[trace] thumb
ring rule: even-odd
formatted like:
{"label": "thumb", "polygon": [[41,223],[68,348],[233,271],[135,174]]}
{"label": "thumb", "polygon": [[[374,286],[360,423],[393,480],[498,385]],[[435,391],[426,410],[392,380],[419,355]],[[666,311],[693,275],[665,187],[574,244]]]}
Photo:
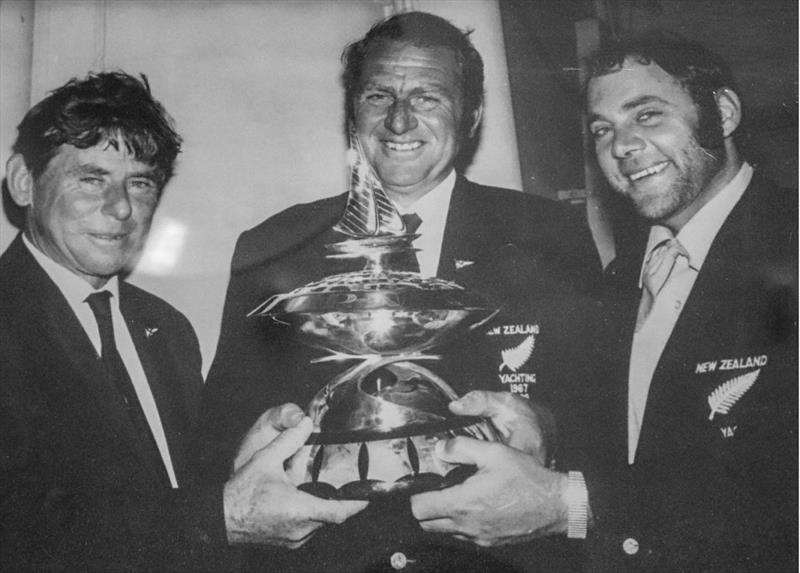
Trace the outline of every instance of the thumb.
{"label": "thumb", "polygon": [[493,413],[489,399],[488,392],[476,390],[467,393],[463,397],[450,403],[449,407],[455,414],[487,417],[491,417]]}
{"label": "thumb", "polygon": [[272,411],[269,421],[273,428],[279,431],[282,431],[295,426],[304,418],[304,411],[297,405],[293,403],[285,403]]}
{"label": "thumb", "polygon": [[253,463],[260,465],[269,464],[274,464],[277,460],[282,467],[283,462],[297,452],[305,443],[308,438],[311,434],[313,427],[312,420],[308,417],[303,417],[303,419],[296,425],[283,431],[277,436],[265,447],[256,453],[252,459]]}
{"label": "thumb", "polygon": [[474,465],[480,468],[487,465],[488,460],[494,457],[497,448],[502,446],[496,443],[461,436],[446,440],[442,440],[436,443],[435,452],[438,457],[444,461],[453,464]]}

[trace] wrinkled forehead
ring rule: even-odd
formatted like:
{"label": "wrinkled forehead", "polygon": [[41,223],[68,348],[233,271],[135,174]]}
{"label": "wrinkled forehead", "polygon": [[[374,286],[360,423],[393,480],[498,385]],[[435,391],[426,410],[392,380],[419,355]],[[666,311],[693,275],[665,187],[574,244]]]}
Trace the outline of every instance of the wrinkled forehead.
{"label": "wrinkled forehead", "polygon": [[427,46],[403,41],[383,40],[370,47],[365,56],[360,81],[361,86],[367,85],[381,76],[391,74],[413,75],[422,78],[429,78],[457,89],[461,89],[462,77],[462,71],[454,50],[446,46]]}

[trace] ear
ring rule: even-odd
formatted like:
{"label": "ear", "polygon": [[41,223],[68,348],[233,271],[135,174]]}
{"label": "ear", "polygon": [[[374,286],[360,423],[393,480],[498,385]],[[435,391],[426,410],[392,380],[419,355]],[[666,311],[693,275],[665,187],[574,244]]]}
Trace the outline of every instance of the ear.
{"label": "ear", "polygon": [[26,207],[32,204],[34,183],[33,178],[21,154],[14,154],[8,160],[6,166],[6,179],[10,195],[14,202],[20,207]]}
{"label": "ear", "polygon": [[482,117],[483,107],[482,103],[473,111],[472,115],[470,127],[467,133],[468,138],[472,138],[476,133],[481,121]]}
{"label": "ear", "polygon": [[730,137],[738,127],[742,119],[741,112],[741,103],[737,94],[729,88],[723,87],[715,92],[715,97],[718,109],[720,114],[723,137]]}

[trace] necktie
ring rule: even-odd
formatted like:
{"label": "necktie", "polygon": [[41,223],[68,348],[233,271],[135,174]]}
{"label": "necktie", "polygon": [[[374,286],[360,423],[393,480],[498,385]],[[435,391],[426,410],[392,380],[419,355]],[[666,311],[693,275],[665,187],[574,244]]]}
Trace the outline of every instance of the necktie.
{"label": "necktie", "polygon": [[[420,272],[419,261],[416,256],[416,252],[412,250],[401,252],[392,256],[390,269],[394,270],[413,272]],[[405,225],[407,234],[414,234],[419,227],[422,221],[420,217],[415,213],[400,215]]]}
{"label": "necktie", "polygon": [[688,262],[689,254],[677,239],[671,238],[656,245],[651,251],[645,264],[642,276],[643,292],[636,325],[636,330],[640,329],[651,312],[655,299],[664,287],[673,271],[679,257],[685,257]]}
{"label": "necktie", "polygon": [[117,350],[114,333],[109,299],[112,295],[108,290],[90,294],[86,299],[94,314],[96,319],[101,340],[101,358],[108,378],[114,385],[124,402],[131,421],[140,439],[148,450],[156,467],[167,480],[166,470],[154,437],[127,370]]}

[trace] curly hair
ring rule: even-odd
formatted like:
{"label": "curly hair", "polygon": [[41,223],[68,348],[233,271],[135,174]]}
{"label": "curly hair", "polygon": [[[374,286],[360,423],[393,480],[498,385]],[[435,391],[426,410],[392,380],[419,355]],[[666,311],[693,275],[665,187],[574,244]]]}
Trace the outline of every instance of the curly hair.
{"label": "curly hair", "polygon": [[688,92],[698,111],[700,144],[708,148],[720,148],[723,139],[720,114],[716,101],[716,93],[724,87],[738,92],[732,73],[722,57],[698,43],[679,38],[662,31],[654,31],[643,37],[611,42],[603,46],[586,61],[587,76],[586,85],[594,78],[614,73],[622,69],[627,58],[642,65],[656,64],[674,78]]}
{"label": "curly hair", "polygon": [[174,162],[181,148],[182,139],[175,130],[173,121],[161,104],[152,97],[146,75],[139,79],[122,72],[91,73],[81,80],[75,78],[53,91],[27,113],[18,127],[18,136],[13,146],[14,152],[22,155],[26,165],[36,179],[42,174],[61,146],[67,144],[84,150],[105,140],[115,147],[121,144],[139,161],[158,167],[164,185],[173,174]]}

